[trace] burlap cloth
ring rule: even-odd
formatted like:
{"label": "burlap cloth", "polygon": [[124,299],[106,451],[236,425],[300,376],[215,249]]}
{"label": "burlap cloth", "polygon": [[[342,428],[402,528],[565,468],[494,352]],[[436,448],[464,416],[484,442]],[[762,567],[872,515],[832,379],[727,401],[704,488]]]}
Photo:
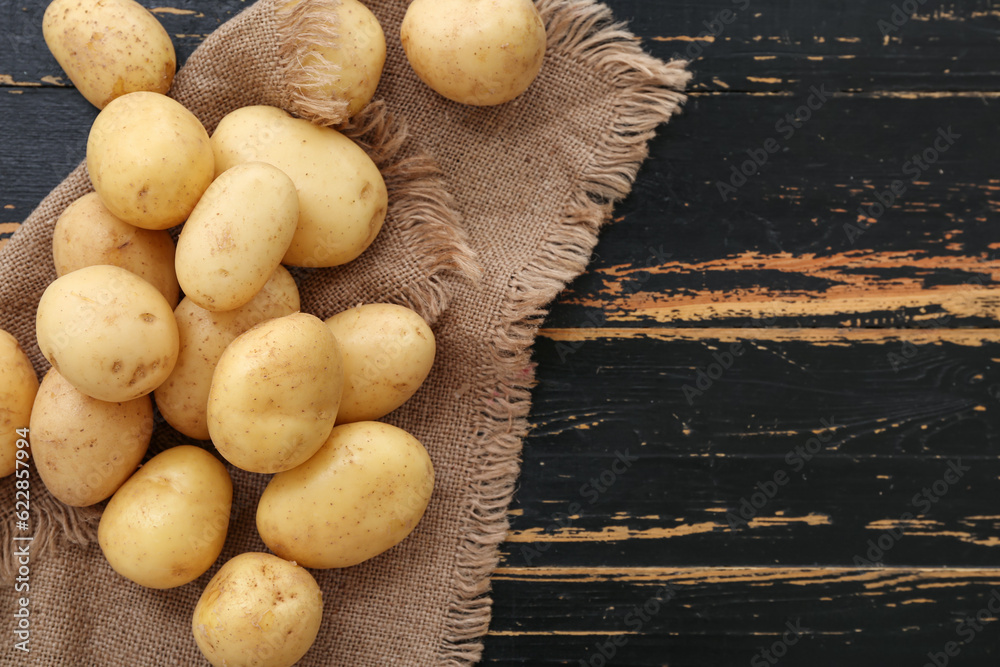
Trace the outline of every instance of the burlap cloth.
{"label": "burlap cloth", "polygon": [[[478,661],[490,618],[489,583],[507,527],[506,512],[516,480],[533,378],[529,349],[546,308],[566,283],[583,271],[613,203],[628,192],[654,130],[677,110],[688,75],[682,62],[664,63],[645,54],[605,7],[586,1],[539,0],[550,42],[541,77],[523,97],[500,107],[478,109],[447,102],[421,83],[407,65],[397,37],[406,2],[377,0],[367,3],[381,21],[387,37],[388,59],[375,104],[346,129],[367,147],[385,173],[392,200],[386,226],[372,248],[348,267],[296,271],[304,310],[323,318],[360,302],[396,302],[411,305],[433,323],[439,345],[435,367],[425,386],[408,404],[385,419],[415,434],[432,454],[437,484],[428,511],[414,533],[403,544],[364,564],[344,570],[313,571],[324,591],[325,611],[320,637],[300,665],[374,666],[463,665]],[[73,510],[52,499],[36,474],[31,485],[31,527],[28,533],[14,531],[14,478],[0,481],[0,547],[4,627],[11,628],[17,597],[30,598],[30,654],[13,651],[13,631],[3,631],[2,665],[206,665],[191,636],[190,615],[201,590],[221,563],[240,552],[265,549],[253,526],[256,501],[268,477],[232,469],[235,491],[229,535],[220,562],[196,582],[168,591],[148,590],[121,578],[105,562],[95,539],[100,508]],[[296,75],[296,60],[311,39],[327,39],[301,10],[294,17],[276,12],[273,0],[260,0],[212,34],[178,74],[171,94],[199,116],[210,132],[227,111],[250,104],[272,104],[318,120],[336,121],[342,109],[315,99]],[[0,254],[0,326],[16,336],[42,374],[47,367],[34,341],[34,313],[40,294],[55,276],[50,253],[52,224],[64,207],[91,188],[82,164],[40,204]],[[28,593],[13,589],[15,535],[32,534]],[[149,454],[185,440],[161,422]],[[308,11],[327,12],[336,0],[308,0]]]}

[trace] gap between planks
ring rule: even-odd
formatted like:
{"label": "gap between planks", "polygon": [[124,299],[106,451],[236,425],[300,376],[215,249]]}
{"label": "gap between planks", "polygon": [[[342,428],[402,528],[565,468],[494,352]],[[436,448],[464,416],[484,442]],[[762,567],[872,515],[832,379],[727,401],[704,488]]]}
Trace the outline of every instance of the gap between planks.
{"label": "gap between planks", "polygon": [[543,328],[538,331],[538,336],[557,342],[580,343],[603,340],[644,339],[664,341],[687,341],[736,342],[748,340],[758,340],[780,342],[802,342],[822,346],[848,346],[859,343],[869,343],[878,344],[897,341],[908,341],[919,345],[944,343],[974,347],[1000,341],[1000,329],[865,329],[827,328],[693,328],[638,327],[634,328]]}
{"label": "gap between planks", "polygon": [[499,566],[494,571],[492,579],[504,581],[553,581],[569,583],[585,583],[606,581],[653,585],[667,581],[681,585],[693,585],[739,583],[782,583],[795,586],[825,584],[835,581],[843,583],[855,582],[867,589],[874,589],[913,584],[914,588],[937,588],[966,585],[975,582],[1000,585],[1000,568],[922,567],[895,566],[891,567],[863,568],[847,566],[799,567],[608,567],[604,566],[588,567],[545,567]]}

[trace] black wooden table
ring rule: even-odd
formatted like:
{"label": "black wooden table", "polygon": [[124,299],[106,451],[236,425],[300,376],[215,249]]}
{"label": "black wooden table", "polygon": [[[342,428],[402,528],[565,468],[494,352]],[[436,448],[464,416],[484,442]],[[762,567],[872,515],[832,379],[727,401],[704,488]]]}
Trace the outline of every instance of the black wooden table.
{"label": "black wooden table", "polygon": [[[686,112],[661,131],[630,198],[619,206],[588,271],[555,304],[535,349],[539,382],[509,534],[494,580],[494,617],[482,664],[653,665],[997,665],[1000,597],[1000,363],[1000,230],[995,230],[1000,199],[998,107],[1000,12],[990,0],[938,1],[616,0],[609,3],[658,57],[691,56],[696,74]],[[94,110],[70,87],[40,39],[43,4],[0,0],[0,233],[9,236],[37,202],[81,160]],[[246,5],[242,0],[174,0],[166,7],[150,1],[184,58],[217,26]]]}

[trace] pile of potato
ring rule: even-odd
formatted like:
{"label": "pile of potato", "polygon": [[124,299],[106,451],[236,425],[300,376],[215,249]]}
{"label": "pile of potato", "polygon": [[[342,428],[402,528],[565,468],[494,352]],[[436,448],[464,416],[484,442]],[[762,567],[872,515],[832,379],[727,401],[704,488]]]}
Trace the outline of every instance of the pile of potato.
{"label": "pile of potato", "polygon": [[[234,489],[225,462],[252,473],[272,475],[257,505],[256,528],[271,553],[244,553],[221,566],[193,610],[192,630],[198,646],[212,664],[292,665],[316,639],[322,615],[322,592],[307,568],[347,568],[389,550],[412,532],[427,508],[435,484],[432,462],[421,442],[400,428],[377,421],[406,402],[429,376],[435,355],[434,333],[417,313],[400,305],[364,304],[323,320],[302,311],[296,281],[286,267],[329,267],[347,264],[366,250],[381,230],[388,206],[387,187],[375,163],[350,137],[269,106],[240,107],[222,119],[211,137],[193,113],[167,95],[176,67],[173,45],[157,19],[132,0],[54,0],[44,15],[44,36],[54,55],[84,96],[101,109],[89,134],[86,162],[94,190],[69,206],[55,224],[52,250],[57,276],[41,296],[36,315],[37,345],[52,367],[40,383],[15,338],[0,330],[0,475],[14,472],[18,430],[30,425],[30,452],[37,473],[53,496],[71,506],[106,503],[98,529],[99,545],[113,570],[144,587],[163,589],[189,584],[214,566],[226,541]],[[521,94],[538,73],[545,44],[545,31],[531,1],[438,3],[415,1],[403,25],[402,42],[419,76],[444,95],[469,104],[496,104]],[[341,70],[326,92],[356,113],[372,99],[385,61],[385,38],[375,16],[357,0],[342,0],[338,9],[339,48],[317,49],[303,64]],[[154,405],[170,427],[211,447],[176,446],[144,461],[154,428]],[[493,11],[492,30],[462,37],[443,35]],[[466,50],[477,50],[483,71],[470,71]],[[167,230],[181,226],[176,246]]]}

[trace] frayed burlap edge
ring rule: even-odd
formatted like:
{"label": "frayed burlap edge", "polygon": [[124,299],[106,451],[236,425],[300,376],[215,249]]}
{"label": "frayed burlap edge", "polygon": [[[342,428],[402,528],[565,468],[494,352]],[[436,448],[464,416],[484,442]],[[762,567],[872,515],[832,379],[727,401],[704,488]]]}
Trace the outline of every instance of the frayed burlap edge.
{"label": "frayed burlap edge", "polygon": [[[323,3],[316,3],[294,0],[284,4],[276,3],[275,12],[277,23],[279,69],[290,94],[289,104],[294,108],[288,110],[313,122],[325,125],[337,125],[346,121],[348,117],[348,101],[322,97],[322,90],[330,90],[330,84],[339,81],[339,67],[326,60],[321,54],[324,47],[339,43],[337,12],[340,6],[340,0],[328,0]],[[304,64],[307,56],[314,62],[310,65]]]}
{"label": "frayed burlap edge", "polygon": [[432,322],[443,310],[448,295],[441,278],[446,275],[458,275],[475,284],[482,278],[482,271],[475,253],[468,244],[468,237],[457,210],[455,200],[447,186],[445,177],[436,161],[426,154],[412,149],[408,129],[400,117],[389,112],[384,102],[377,101],[370,104],[349,122],[338,126],[339,130],[363,148],[380,170],[387,187],[389,212],[396,223],[396,228],[424,269],[429,280],[425,291],[410,292],[405,304]]}
{"label": "frayed burlap edge", "polygon": [[[448,301],[447,276],[458,276],[473,283],[479,280],[481,272],[475,253],[470,247],[452,196],[437,162],[416,148],[402,119],[388,111],[382,101],[370,104],[349,122],[336,128],[357,142],[370,156],[382,172],[389,194],[388,215],[426,277],[426,282],[419,286],[410,284],[399,301],[433,322],[446,307]],[[30,499],[35,526],[31,550],[36,557],[67,544],[86,546],[96,542],[99,520],[105,503],[83,508],[68,506],[40,488]],[[13,514],[15,507],[0,508],[0,585],[12,585],[18,565],[13,555]],[[78,195],[92,190],[85,163],[81,164],[45,198],[63,197],[71,201]],[[279,33],[284,41],[297,39],[293,24],[303,20],[303,14],[313,18],[326,12],[285,12],[275,9]],[[323,115],[319,124],[334,125],[336,109],[319,104],[313,107],[314,112]],[[40,214],[41,203],[15,234],[28,233],[35,226],[33,219]],[[302,2],[296,8],[329,7],[323,3]],[[35,370],[42,376],[49,366],[43,364]],[[286,109],[298,116],[300,109]],[[304,88],[299,93],[307,96],[309,88]],[[75,197],[65,197],[72,190]]]}
{"label": "frayed burlap edge", "polygon": [[462,524],[463,539],[457,559],[457,579],[439,653],[445,665],[471,665],[480,659],[491,616],[490,577],[499,561],[499,548],[508,531],[507,513],[520,467],[521,442],[527,434],[533,372],[530,347],[549,306],[566,284],[586,270],[600,227],[609,220],[613,205],[628,194],[657,127],[670,119],[686,99],[682,92],[691,76],[683,60],[666,63],[645,53],[622,23],[615,23],[610,8],[588,1],[537,0],[537,4],[547,28],[548,54],[569,57],[586,69],[615,82],[621,90],[613,127],[598,145],[577,189],[535,261],[511,278],[511,296],[503,309],[491,377],[477,378],[479,412],[473,446],[481,455],[474,477],[473,503]]}

